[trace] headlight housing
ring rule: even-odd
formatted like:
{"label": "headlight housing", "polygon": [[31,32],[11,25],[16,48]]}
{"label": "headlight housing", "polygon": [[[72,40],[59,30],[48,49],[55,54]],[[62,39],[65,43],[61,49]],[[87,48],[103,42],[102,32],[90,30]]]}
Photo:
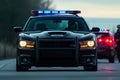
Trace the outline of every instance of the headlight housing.
{"label": "headlight housing", "polygon": [[80,49],[90,49],[95,47],[95,41],[91,40],[87,40],[89,41],[81,41],[80,44]]}
{"label": "headlight housing", "polygon": [[19,47],[22,48],[34,48],[35,46],[35,42],[33,41],[32,41],[23,40],[19,41]]}

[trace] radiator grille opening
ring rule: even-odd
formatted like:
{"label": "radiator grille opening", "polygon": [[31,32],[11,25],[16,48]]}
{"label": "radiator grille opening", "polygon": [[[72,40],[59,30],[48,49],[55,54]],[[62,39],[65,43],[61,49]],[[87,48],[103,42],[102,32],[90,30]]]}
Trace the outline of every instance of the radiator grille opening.
{"label": "radiator grille opening", "polygon": [[40,40],[39,41],[39,47],[42,48],[74,48],[75,46],[75,39],[42,39]]}

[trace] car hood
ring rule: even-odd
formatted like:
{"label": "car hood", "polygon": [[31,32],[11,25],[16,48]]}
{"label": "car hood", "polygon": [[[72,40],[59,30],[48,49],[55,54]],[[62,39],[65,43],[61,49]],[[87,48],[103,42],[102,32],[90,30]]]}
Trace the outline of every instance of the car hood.
{"label": "car hood", "polygon": [[73,38],[77,37],[78,38],[90,36],[92,34],[88,34],[88,32],[84,33],[86,32],[78,32],[64,31],[46,31],[40,32],[36,31],[38,32],[23,32],[18,36],[23,37],[37,38],[35,37],[42,38]]}

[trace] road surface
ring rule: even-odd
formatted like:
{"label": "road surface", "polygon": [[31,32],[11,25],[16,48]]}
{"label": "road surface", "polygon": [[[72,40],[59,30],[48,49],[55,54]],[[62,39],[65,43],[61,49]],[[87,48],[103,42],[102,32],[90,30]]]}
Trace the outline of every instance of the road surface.
{"label": "road surface", "polygon": [[79,67],[75,68],[76,67],[66,68],[57,67],[47,68],[39,68],[31,67],[33,68],[26,72],[16,72],[15,70],[16,66],[15,68],[16,63],[15,65],[16,60],[14,59],[10,59],[8,60],[4,60],[0,61],[0,80],[120,80],[120,62],[119,64],[117,60],[115,63],[108,63],[108,61],[106,60],[98,60],[98,71],[94,72],[83,71],[83,67]]}

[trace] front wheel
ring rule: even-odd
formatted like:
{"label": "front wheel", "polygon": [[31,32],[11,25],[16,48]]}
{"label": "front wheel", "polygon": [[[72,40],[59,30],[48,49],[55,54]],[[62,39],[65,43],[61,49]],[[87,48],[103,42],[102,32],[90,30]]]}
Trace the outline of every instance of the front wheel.
{"label": "front wheel", "polygon": [[84,70],[87,71],[97,71],[97,65],[93,66],[84,66]]}
{"label": "front wheel", "polygon": [[28,71],[29,67],[23,65],[19,65],[18,63],[18,59],[16,59],[16,71]]}
{"label": "front wheel", "polygon": [[114,57],[110,58],[109,59],[109,63],[114,63],[115,61]]}
{"label": "front wheel", "polygon": [[25,66],[16,65],[16,71],[28,71],[29,68]]}

